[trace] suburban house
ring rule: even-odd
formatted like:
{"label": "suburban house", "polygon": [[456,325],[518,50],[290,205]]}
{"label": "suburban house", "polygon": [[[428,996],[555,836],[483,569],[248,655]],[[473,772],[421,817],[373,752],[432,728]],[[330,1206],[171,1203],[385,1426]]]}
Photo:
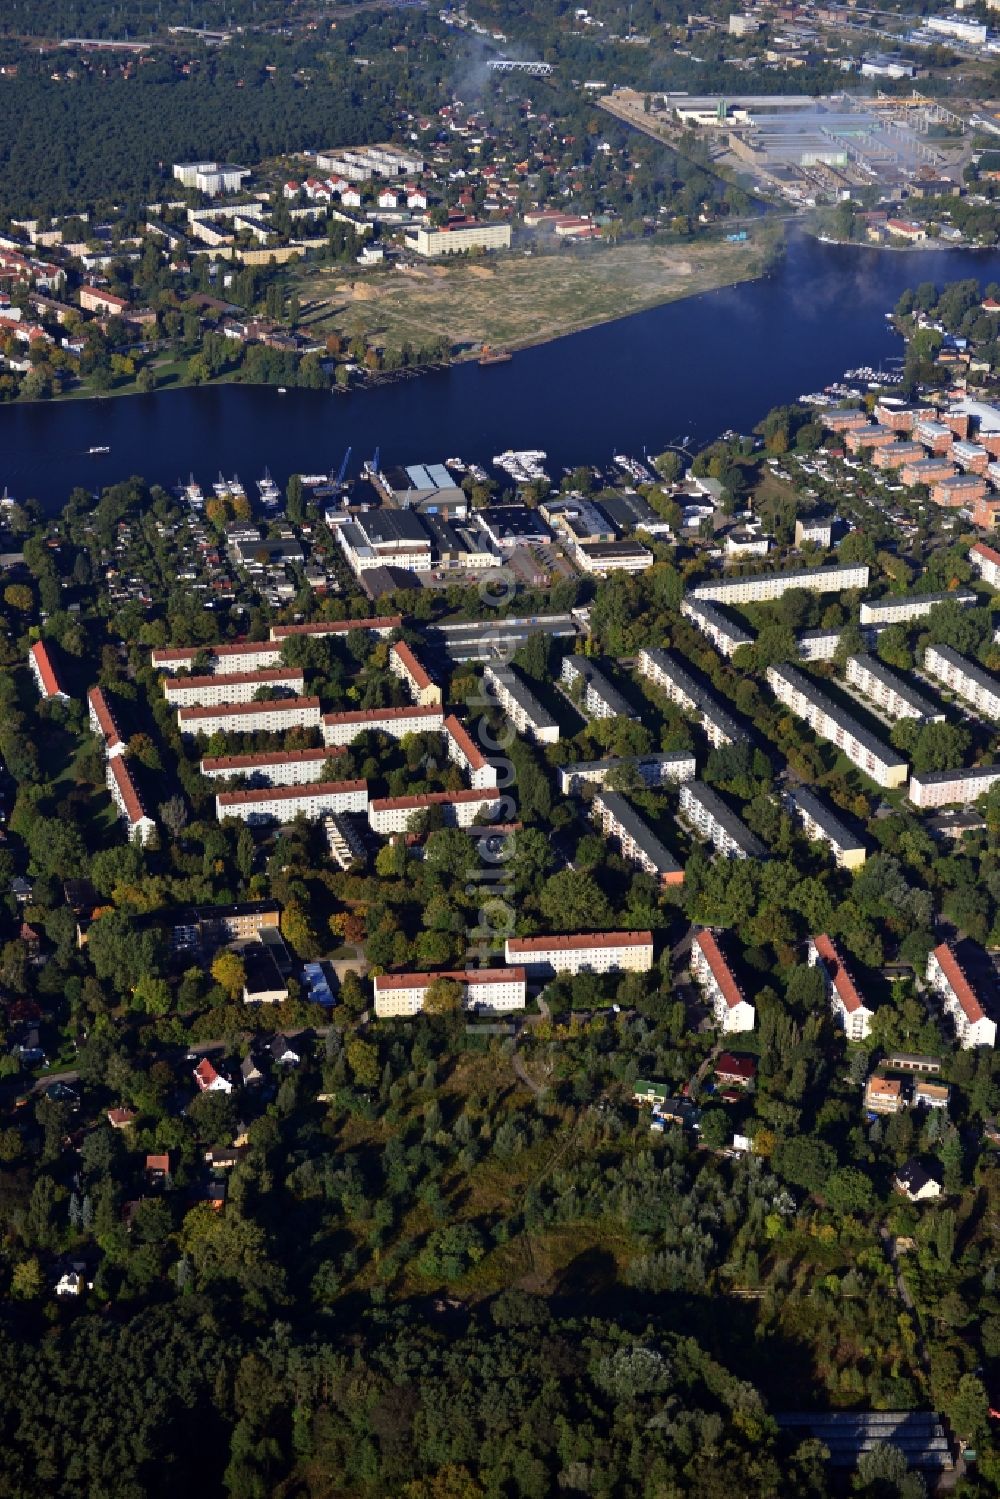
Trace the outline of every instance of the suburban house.
{"label": "suburban house", "polygon": [[894,1189],[913,1203],[928,1201],[938,1198],[942,1192],[941,1184],[926,1170],[919,1160],[913,1158],[896,1172],[893,1181]]}

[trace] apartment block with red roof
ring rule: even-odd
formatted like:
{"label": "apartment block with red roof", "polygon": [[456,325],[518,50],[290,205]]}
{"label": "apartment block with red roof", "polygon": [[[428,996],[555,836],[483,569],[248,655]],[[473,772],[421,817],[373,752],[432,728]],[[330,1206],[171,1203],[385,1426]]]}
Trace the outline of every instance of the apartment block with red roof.
{"label": "apartment block with red roof", "polygon": [[808,948],[808,959],[810,966],[818,967],[824,978],[828,999],[835,1022],[845,1033],[849,1040],[858,1041],[865,1039],[869,1033],[874,1013],[864,1002],[833,940],[826,933],[810,937]]}
{"label": "apartment block with red roof", "polygon": [[349,745],[361,734],[367,732],[380,732],[398,740],[410,734],[426,732],[441,732],[444,718],[441,708],[413,706],[414,707],[382,708],[325,714],[321,720],[325,745]]}
{"label": "apartment block with red roof", "polygon": [[703,990],[717,1025],[726,1034],[753,1030],[755,1023],[755,1007],[747,1001],[715,936],[710,930],[704,929],[696,934],[691,946],[691,971]]}
{"label": "apartment block with red roof", "polygon": [[293,695],[303,695],[305,686],[303,669],[277,666],[251,671],[201,676],[166,676],[161,680],[165,697],[170,706],[216,706],[233,703],[246,703],[254,701],[261,689],[286,692]]}
{"label": "apartment block with red roof", "polygon": [[41,697],[45,700],[55,699],[65,701],[69,701],[69,695],[65,690],[54,662],[52,651],[46,642],[38,641],[30,648],[28,661]]}
{"label": "apartment block with red roof", "polygon": [[407,832],[414,816],[426,810],[439,809],[446,824],[465,829],[481,822],[496,822],[507,799],[493,788],[480,789],[473,788],[455,792],[435,792],[372,800],[368,807],[369,824],[374,832],[383,836]]}
{"label": "apartment block with red roof", "polygon": [[972,565],[979,573],[983,581],[992,588],[1000,588],[1000,551],[982,542],[977,542],[971,548],[969,554],[969,560]]}
{"label": "apartment block with red roof", "polygon": [[152,650],[151,663],[154,670],[172,673],[191,670],[196,657],[207,656],[211,672],[220,675],[253,671],[279,666],[281,659],[281,646],[273,641],[260,642],[243,641],[210,646],[190,647],[170,647]]}
{"label": "apartment block with red roof", "polygon": [[321,782],[260,788],[247,788],[218,794],[216,798],[216,816],[219,821],[229,818],[240,819],[250,824],[287,823],[300,816],[312,819],[340,813],[364,813],[368,807],[367,782],[361,778],[338,782]]}
{"label": "apartment block with red roof", "polygon": [[440,706],[442,702],[442,692],[440,686],[433,681],[426,669],[411,647],[404,642],[396,642],[390,650],[389,663],[391,672],[405,684],[415,703],[421,706]]}
{"label": "apartment block with red roof", "polygon": [[490,968],[453,971],[384,974],[376,976],[373,981],[375,1014],[380,1018],[407,1017],[417,1014],[423,1009],[428,989],[435,981],[446,980],[459,984],[463,1009],[488,1014],[500,1014],[524,1009],[526,998],[526,973],[523,967]]}
{"label": "apartment block with red roof", "polygon": [[445,732],[448,758],[468,775],[472,787],[476,789],[496,787],[498,780],[497,769],[480,750],[465,727],[454,715],[449,715],[444,721],[443,727]]}
{"label": "apartment block with red roof", "polygon": [[286,639],[302,636],[309,638],[320,638],[345,634],[355,631],[366,631],[381,637],[389,635],[402,626],[402,615],[372,617],[365,619],[351,619],[336,621],[324,621],[286,625],[271,625],[270,638],[272,642],[282,642]]}
{"label": "apartment block with red roof", "polygon": [[941,999],[944,1011],[953,1021],[958,1042],[962,1049],[971,1049],[978,1046],[996,1046],[996,1022],[987,1015],[983,1001],[970,982],[951,945],[946,942],[937,946],[929,956],[926,973],[927,981]]}
{"label": "apartment block with red roof", "polygon": [[282,732],[292,728],[319,728],[321,723],[321,708],[319,697],[295,697],[256,702],[194,706],[177,708],[178,727],[183,735],[211,735],[218,731],[247,732]]}
{"label": "apartment block with red roof", "polygon": [[326,766],[329,761],[346,753],[346,748],[338,746],[313,749],[265,752],[226,756],[202,757],[199,770],[206,779],[225,780],[241,778],[257,786],[279,786],[300,785],[321,780]]}
{"label": "apartment block with red roof", "polygon": [[106,758],[113,758],[125,752],[125,742],[120,732],[113,710],[101,688],[96,686],[87,691],[89,723],[93,731],[103,738]]}
{"label": "apartment block with red roof", "polygon": [[147,813],[141,794],[133,778],[128,760],[122,756],[108,758],[106,765],[106,784],[120,816],[126,824],[130,840],[137,840],[144,845],[155,830],[155,822]]}
{"label": "apartment block with red roof", "polygon": [[560,974],[638,972],[649,972],[653,964],[653,939],[651,931],[616,931],[573,935],[565,934],[529,937],[508,937],[505,946],[505,962],[524,965],[533,975],[546,977]]}

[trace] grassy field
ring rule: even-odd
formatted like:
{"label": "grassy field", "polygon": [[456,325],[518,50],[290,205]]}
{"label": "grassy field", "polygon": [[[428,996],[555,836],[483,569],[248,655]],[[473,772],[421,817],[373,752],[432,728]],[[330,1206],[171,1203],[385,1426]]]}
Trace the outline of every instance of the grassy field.
{"label": "grassy field", "polygon": [[646,242],[574,250],[569,248],[504,259],[384,269],[355,276],[338,267],[304,270],[299,288],[305,325],[314,333],[362,336],[382,347],[399,349],[406,341],[416,347],[443,337],[456,354],[471,353],[483,343],[509,350],[544,341],[660,304],[751,278],[759,271],[759,252],[752,243],[659,246]]}

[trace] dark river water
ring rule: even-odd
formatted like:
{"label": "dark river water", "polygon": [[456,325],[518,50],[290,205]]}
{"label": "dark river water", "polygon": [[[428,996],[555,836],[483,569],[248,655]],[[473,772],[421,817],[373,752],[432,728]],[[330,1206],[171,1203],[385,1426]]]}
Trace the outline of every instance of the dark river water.
{"label": "dark river water", "polygon": [[[506,447],[545,449],[551,474],[578,463],[608,461],[614,452],[653,453],[685,437],[697,448],[729,427],[746,432],[769,408],[829,383],[850,368],[898,359],[903,347],[883,317],[906,286],[976,276],[984,284],[1000,277],[1000,252],[937,251],[899,253],[831,246],[794,236],[782,266],[769,278],[661,307],[515,354],[511,362],[484,368],[470,365],[349,395],[235,386],[181,390],[121,399],[0,407],[0,488],[58,510],[75,484],[94,489],[134,474],[169,487],[192,473],[203,483],[236,473],[248,487],[268,468],[280,484],[292,473],[337,470],[349,446],[353,472],[380,447],[382,464],[439,462],[452,455],[485,464]],[[85,455],[93,444],[111,447],[104,457]]]}

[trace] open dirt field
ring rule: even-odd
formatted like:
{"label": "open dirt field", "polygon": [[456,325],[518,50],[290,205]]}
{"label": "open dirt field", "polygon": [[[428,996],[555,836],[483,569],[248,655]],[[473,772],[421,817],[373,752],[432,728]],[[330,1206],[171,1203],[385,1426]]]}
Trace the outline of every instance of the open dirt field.
{"label": "open dirt field", "polygon": [[380,346],[399,349],[405,341],[416,347],[444,337],[457,355],[477,350],[481,344],[510,349],[544,341],[665,302],[751,278],[758,270],[758,255],[753,243],[665,246],[629,242],[619,246],[558,249],[491,262],[433,263],[400,269],[386,268],[353,276],[340,267],[305,271],[300,286],[304,324],[314,332],[366,337]]}

